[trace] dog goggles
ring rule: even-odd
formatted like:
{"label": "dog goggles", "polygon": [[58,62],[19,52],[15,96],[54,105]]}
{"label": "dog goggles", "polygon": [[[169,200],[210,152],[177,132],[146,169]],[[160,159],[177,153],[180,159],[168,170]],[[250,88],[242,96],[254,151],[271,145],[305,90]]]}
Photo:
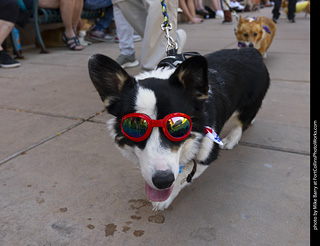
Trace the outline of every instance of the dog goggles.
{"label": "dog goggles", "polygon": [[181,113],[174,113],[167,115],[164,119],[156,120],[151,119],[150,117],[144,114],[138,113],[133,113],[123,116],[121,124],[121,129],[123,134],[129,139],[136,142],[140,142],[146,139],[151,133],[153,127],[161,127],[166,137],[170,140],[175,142],[184,140],[190,134],[192,127],[192,123],[190,118],[188,115]]}

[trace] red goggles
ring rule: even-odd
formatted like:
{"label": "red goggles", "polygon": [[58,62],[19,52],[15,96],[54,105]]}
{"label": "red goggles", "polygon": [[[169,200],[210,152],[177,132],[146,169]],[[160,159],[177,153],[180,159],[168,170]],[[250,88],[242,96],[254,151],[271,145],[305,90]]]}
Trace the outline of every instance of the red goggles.
{"label": "red goggles", "polygon": [[144,114],[138,113],[131,113],[123,116],[121,124],[121,129],[123,134],[129,139],[136,142],[140,142],[146,139],[151,133],[153,127],[161,127],[166,137],[170,140],[175,142],[184,140],[190,134],[192,127],[192,123],[190,118],[188,115],[181,113],[174,113],[167,115],[164,119],[156,120],[151,119],[150,117]]}

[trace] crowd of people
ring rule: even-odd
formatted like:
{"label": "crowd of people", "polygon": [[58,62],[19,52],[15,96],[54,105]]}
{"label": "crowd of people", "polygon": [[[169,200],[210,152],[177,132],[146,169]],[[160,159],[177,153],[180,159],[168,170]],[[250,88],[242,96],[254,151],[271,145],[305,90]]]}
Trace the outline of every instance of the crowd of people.
{"label": "crowd of people", "polygon": [[[120,54],[116,61],[123,67],[132,67],[140,65],[135,56],[134,41],[140,41],[143,37],[141,55],[141,66],[142,70],[152,70],[161,59],[163,55],[163,51],[167,45],[161,38],[163,34],[159,28],[153,28],[160,26],[164,19],[160,10],[160,0],[38,0],[38,7],[45,8],[59,9],[65,29],[63,33],[62,40],[70,50],[78,51],[86,48],[80,43],[77,33],[77,29],[81,27],[81,13],[83,8],[88,9],[96,9],[105,8],[106,10],[103,17],[99,19],[90,33],[90,37],[97,40],[106,42],[113,41],[115,38],[106,32],[112,21],[115,21],[117,36],[117,40],[119,43]],[[228,24],[232,23],[232,18],[231,11],[243,11],[248,1],[242,0],[243,4],[236,0],[210,0],[212,6],[215,10],[203,6],[203,0],[171,0],[166,2],[167,10],[173,28],[171,32],[172,38],[177,41],[179,49],[178,52],[182,51],[186,38],[186,33],[181,29],[176,30],[177,24],[178,8],[181,8],[188,20],[188,24],[200,24],[207,18],[221,18],[223,24]],[[17,0],[0,0],[0,67],[5,68],[11,68],[20,66],[20,62],[17,61],[4,51],[2,44],[14,27],[19,16],[19,5]],[[279,11],[282,0],[261,0],[261,4],[265,6],[274,6],[273,12],[273,20],[276,22],[280,15]],[[289,10],[288,17],[291,22],[294,22],[295,5],[298,0],[289,0]],[[23,0],[27,9],[32,10],[33,6],[33,0]]]}

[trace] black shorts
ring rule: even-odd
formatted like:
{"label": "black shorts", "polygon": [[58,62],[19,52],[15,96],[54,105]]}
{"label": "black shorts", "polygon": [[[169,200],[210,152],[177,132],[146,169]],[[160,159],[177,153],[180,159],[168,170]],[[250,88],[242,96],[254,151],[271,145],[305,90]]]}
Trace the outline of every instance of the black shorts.
{"label": "black shorts", "polygon": [[17,1],[18,0],[1,0],[0,3],[0,19],[3,20],[13,23],[16,23],[19,12],[19,5]]}

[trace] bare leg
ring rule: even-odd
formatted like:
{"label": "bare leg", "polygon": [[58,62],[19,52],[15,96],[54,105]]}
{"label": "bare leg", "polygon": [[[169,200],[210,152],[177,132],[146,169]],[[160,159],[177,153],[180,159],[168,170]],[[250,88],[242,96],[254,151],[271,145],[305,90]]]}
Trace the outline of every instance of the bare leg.
{"label": "bare leg", "polygon": [[193,0],[179,0],[180,7],[181,7],[185,15],[187,16],[188,20],[192,23],[198,24],[202,22],[202,19],[196,17],[194,4]]}
{"label": "bare leg", "polygon": [[75,0],[75,5],[73,14],[73,18],[72,21],[75,28],[76,30],[76,28],[80,28],[81,26],[81,15],[83,7],[83,0]]}
{"label": "bare leg", "polygon": [[10,33],[14,26],[14,23],[8,22],[9,21],[0,20],[0,51],[4,49],[2,47],[1,45]]}
{"label": "bare leg", "polygon": [[[40,0],[39,3],[39,7],[47,8],[51,8],[55,9],[59,7],[61,15],[65,28],[65,35],[67,38],[71,38],[76,37],[76,34],[74,30],[73,25],[78,24],[80,20],[81,11],[79,15],[79,13],[80,6],[82,11],[83,2],[81,1],[77,4],[77,8],[76,5],[76,1],[78,2],[79,0]],[[74,46],[76,50],[81,50],[85,47],[75,44],[71,46]],[[70,40],[69,39],[68,44],[74,43],[74,40]],[[74,16],[76,12],[78,16]],[[77,23],[73,23],[73,21],[77,21]]]}

